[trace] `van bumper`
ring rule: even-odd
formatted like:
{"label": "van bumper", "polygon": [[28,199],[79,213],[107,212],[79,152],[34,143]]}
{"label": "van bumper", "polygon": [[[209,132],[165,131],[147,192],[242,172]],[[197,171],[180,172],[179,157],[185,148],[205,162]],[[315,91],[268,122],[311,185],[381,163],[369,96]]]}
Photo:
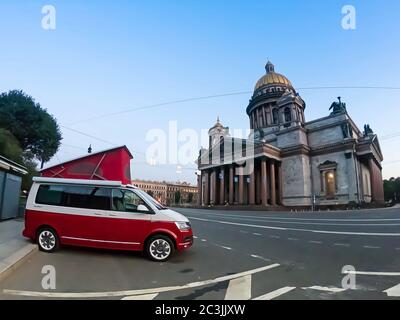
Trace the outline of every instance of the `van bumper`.
{"label": "van bumper", "polygon": [[193,234],[191,230],[190,229],[190,233],[188,232],[180,237],[177,242],[177,250],[181,251],[182,250],[189,249],[193,244]]}

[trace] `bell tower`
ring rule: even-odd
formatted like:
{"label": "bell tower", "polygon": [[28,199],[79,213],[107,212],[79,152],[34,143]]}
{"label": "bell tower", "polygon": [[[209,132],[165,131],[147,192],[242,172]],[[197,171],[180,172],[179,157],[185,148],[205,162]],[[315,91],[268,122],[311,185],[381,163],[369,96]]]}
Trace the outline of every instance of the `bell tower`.
{"label": "bell tower", "polygon": [[229,127],[224,127],[221,123],[219,117],[217,117],[217,121],[215,125],[213,127],[209,129],[209,145],[210,149],[216,145],[219,144],[222,138],[229,136]]}

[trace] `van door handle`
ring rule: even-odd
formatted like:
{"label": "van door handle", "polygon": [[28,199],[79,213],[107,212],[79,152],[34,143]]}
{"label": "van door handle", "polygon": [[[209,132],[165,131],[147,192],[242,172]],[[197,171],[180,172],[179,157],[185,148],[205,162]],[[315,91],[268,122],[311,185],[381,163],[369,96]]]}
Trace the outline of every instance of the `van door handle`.
{"label": "van door handle", "polygon": [[94,215],[98,216],[102,216],[102,214],[100,213],[94,213]]}
{"label": "van door handle", "polygon": [[114,217],[118,216],[116,215],[118,214],[109,214],[109,216]]}

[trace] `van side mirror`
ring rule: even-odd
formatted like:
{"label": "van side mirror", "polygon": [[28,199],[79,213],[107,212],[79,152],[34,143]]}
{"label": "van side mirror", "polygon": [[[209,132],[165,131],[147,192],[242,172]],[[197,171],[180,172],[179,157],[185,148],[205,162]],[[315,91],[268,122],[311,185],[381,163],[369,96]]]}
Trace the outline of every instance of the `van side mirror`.
{"label": "van side mirror", "polygon": [[149,209],[144,205],[140,204],[139,206],[138,204],[137,211],[142,212],[149,212]]}

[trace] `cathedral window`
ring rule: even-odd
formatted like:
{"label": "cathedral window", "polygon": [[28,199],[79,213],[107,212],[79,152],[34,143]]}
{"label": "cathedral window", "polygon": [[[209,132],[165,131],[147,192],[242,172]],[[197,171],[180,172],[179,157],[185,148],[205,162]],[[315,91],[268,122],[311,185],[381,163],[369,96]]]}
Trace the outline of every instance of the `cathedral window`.
{"label": "cathedral window", "polygon": [[336,171],[332,170],[325,172],[325,189],[326,197],[327,199],[334,198],[336,193]]}
{"label": "cathedral window", "polygon": [[285,122],[290,122],[292,121],[291,112],[290,108],[285,108],[284,112]]}
{"label": "cathedral window", "polygon": [[276,124],[278,123],[278,111],[277,109],[273,109],[273,113],[272,111],[273,117],[273,123]]}
{"label": "cathedral window", "polygon": [[337,192],[337,164],[338,163],[327,160],[323,164],[319,165],[319,167],[321,175],[321,192],[323,195],[324,193],[327,200],[336,198],[335,197]]}

